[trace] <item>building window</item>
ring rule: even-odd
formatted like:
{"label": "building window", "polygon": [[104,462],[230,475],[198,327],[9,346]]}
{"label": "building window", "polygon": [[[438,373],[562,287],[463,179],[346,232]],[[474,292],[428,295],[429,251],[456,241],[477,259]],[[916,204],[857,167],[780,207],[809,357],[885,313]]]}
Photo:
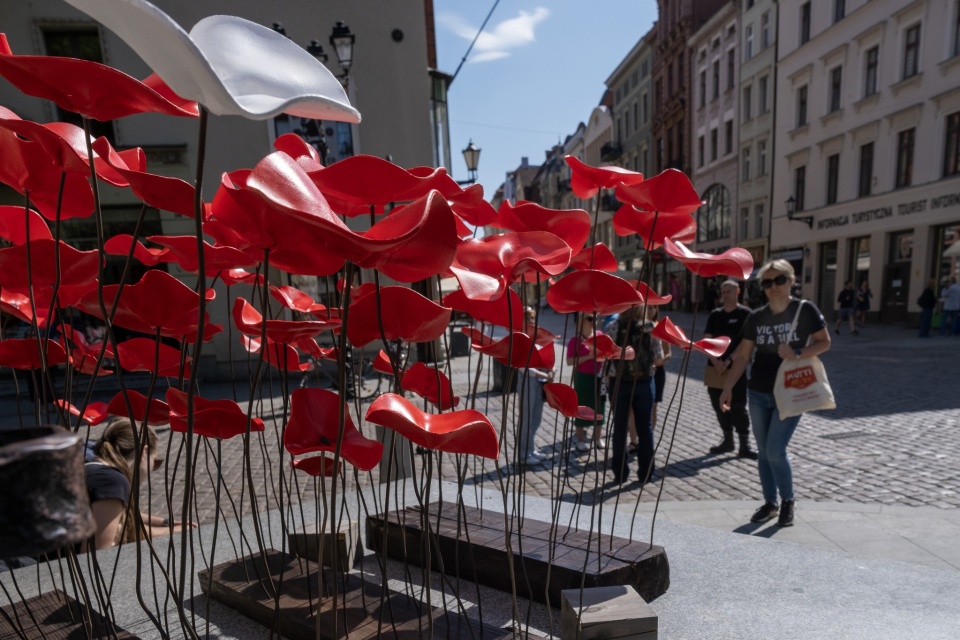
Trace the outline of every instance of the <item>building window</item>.
{"label": "building window", "polygon": [[830,71],[830,81],[829,112],[831,113],[837,111],[841,108],[842,82],[842,66],[837,66]]}
{"label": "building window", "polygon": [[757,204],[755,207],[755,237],[759,238],[763,236],[764,230],[764,204]]}
{"label": "building window", "polygon": [[840,158],[839,154],[835,154],[828,157],[827,162],[827,176],[826,205],[836,204],[838,198],[838,190],[839,162]]}
{"label": "building window", "polygon": [[655,99],[659,110],[663,106],[662,79],[657,77],[655,84]]}
{"label": "building window", "polygon": [[960,173],[960,111],[947,116],[946,125],[946,135],[944,161],[943,172],[944,177],[955,175]]}
{"label": "building window", "polygon": [[895,184],[895,189],[912,185],[912,178],[915,135],[915,128],[911,128],[898,133],[897,160],[897,166]]}
{"label": "building window", "polygon": [[712,129],[710,133],[710,158],[711,162],[717,160],[718,154],[718,129]]}
{"label": "building window", "polygon": [[878,65],[879,51],[879,46],[874,46],[865,53],[865,71],[864,98],[873,95],[877,92]]}
{"label": "building window", "polygon": [[645,91],[641,96],[642,110],[642,121],[645,125],[649,120],[649,104],[648,95]]}
{"label": "building window", "polygon": [[685,85],[685,79],[686,75],[685,71],[684,56],[682,52],[678,54],[677,65],[677,80],[678,86],[681,90]]}
{"label": "building window", "polygon": [[743,182],[749,181],[751,178],[750,154],[750,147],[746,147],[741,150],[742,161],[741,178]]}
{"label": "building window", "polygon": [[727,58],[727,91],[734,89],[735,79],[735,51],[732,49],[728,51]]}
{"label": "building window", "polygon": [[956,2],[954,8],[955,16],[953,28],[953,55],[955,56],[960,55],[960,2]]}
{"label": "building window", "polygon": [[766,175],[767,147],[767,140],[760,140],[757,144],[757,176]]}
{"label": "building window", "polygon": [[733,151],[733,140],[734,136],[733,129],[733,121],[728,119],[725,123],[725,155],[730,155]]}
{"label": "building window", "polygon": [[807,86],[805,85],[797,89],[797,127],[803,126],[807,124],[807,108],[808,104],[807,93]]}
{"label": "building window", "polygon": [[700,73],[699,92],[700,99],[699,104],[700,107],[704,107],[706,103],[707,92],[706,75],[706,71],[702,70]]}
{"label": "building window", "polygon": [[742,109],[744,122],[749,121],[752,117],[752,86],[749,85],[743,88]]}
{"label": "building window", "polygon": [[806,166],[801,166],[795,169],[794,197],[795,201],[794,206],[794,210],[797,212],[803,211],[805,207],[805,180]]}
{"label": "building window", "polygon": [[743,207],[741,210],[741,223],[740,240],[748,239],[749,229],[749,207]]}
{"label": "building window", "polygon": [[836,23],[842,20],[845,16],[845,0],[834,0],[834,7],[833,22]]}
{"label": "building window", "polygon": [[672,96],[674,92],[674,80],[673,65],[672,63],[667,66],[666,72],[667,80],[667,88],[668,96]]}
{"label": "building window", "polygon": [[806,43],[810,40],[811,18],[811,3],[807,2],[800,6],[800,46]]}
{"label": "building window", "polygon": [[713,62],[713,99],[717,99],[720,94],[720,63],[718,59]]}
{"label": "building window", "polygon": [[698,166],[703,167],[705,163],[705,140],[703,135],[698,137]]}
{"label": "building window", "polygon": [[758,113],[765,114],[769,110],[768,97],[769,92],[768,87],[769,80],[768,76],[764,76],[759,79]]}
{"label": "building window", "polygon": [[919,72],[920,27],[918,24],[911,27],[906,30],[905,39],[903,68],[903,79],[909,78],[915,75]]}
{"label": "building window", "polygon": [[748,25],[746,29],[745,54],[745,60],[750,60],[753,56],[754,36],[753,25]]}
{"label": "building window", "polygon": [[870,142],[861,146],[860,151],[859,176],[858,197],[866,197],[871,195],[873,176],[874,152],[874,143]]}
{"label": "building window", "polygon": [[698,210],[698,241],[705,242],[729,237],[731,232],[730,207],[729,190],[722,184],[713,184],[703,194],[704,205]]}
{"label": "building window", "polygon": [[763,50],[770,46],[770,25],[769,12],[764,12],[761,17],[761,50]]}
{"label": "building window", "polygon": [[639,107],[639,102],[635,101],[633,104],[633,108],[634,130],[635,132],[639,130],[640,126]]}

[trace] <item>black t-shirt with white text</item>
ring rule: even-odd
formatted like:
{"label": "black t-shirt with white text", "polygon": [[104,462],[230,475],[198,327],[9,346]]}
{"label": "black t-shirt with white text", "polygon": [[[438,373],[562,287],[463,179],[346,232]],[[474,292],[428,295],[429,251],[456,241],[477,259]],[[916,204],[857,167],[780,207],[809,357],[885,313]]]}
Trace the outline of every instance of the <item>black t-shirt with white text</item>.
{"label": "black t-shirt with white text", "polygon": [[[787,336],[801,300],[792,299],[784,311],[775,315],[767,304],[756,310],[747,318],[742,331],[742,339],[754,342],[755,346],[754,357],[749,377],[748,388],[761,393],[773,393],[777,372],[782,361],[778,354],[778,348],[781,343],[788,342]],[[788,341],[792,349],[800,349],[807,345],[812,335],[825,328],[827,324],[817,307],[809,301],[804,301],[799,315],[794,333]]]}
{"label": "black t-shirt with white text", "polygon": [[[722,307],[717,308],[710,312],[706,324],[705,333],[713,337],[727,337],[731,338],[730,344],[720,359],[728,359],[740,343],[742,329],[746,320],[751,315],[751,310],[745,306],[738,304],[734,310],[728,312]],[[708,365],[712,366],[712,363],[708,361]]]}

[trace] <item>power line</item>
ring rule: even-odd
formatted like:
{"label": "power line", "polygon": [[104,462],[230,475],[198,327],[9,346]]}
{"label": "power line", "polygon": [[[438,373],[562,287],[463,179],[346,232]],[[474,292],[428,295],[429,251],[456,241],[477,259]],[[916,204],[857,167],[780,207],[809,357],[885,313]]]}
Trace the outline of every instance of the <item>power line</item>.
{"label": "power line", "polygon": [[466,51],[457,68],[447,84],[448,89],[455,79],[468,57],[474,46],[489,20],[492,16],[500,1],[501,0],[495,0],[491,8]]}

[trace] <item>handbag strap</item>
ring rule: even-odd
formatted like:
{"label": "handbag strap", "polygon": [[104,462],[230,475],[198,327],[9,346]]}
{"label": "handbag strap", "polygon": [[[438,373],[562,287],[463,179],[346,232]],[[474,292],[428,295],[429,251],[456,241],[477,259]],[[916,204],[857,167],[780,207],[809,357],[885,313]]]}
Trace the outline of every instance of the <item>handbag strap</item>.
{"label": "handbag strap", "polygon": [[789,331],[787,335],[787,339],[786,343],[789,343],[795,331],[796,327],[802,307],[805,301],[802,299],[800,299],[797,310],[794,317]]}

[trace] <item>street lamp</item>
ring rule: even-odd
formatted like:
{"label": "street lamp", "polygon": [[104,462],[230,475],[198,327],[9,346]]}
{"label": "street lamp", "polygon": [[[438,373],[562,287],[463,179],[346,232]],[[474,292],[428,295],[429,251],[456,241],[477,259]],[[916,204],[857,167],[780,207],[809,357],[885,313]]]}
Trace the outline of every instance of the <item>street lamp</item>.
{"label": "street lamp", "polygon": [[471,139],[466,147],[462,152],[467,167],[468,175],[468,179],[464,181],[457,181],[461,185],[471,185],[475,183],[477,179],[477,170],[481,149],[474,144]]}
{"label": "street lamp", "polygon": [[785,203],[786,204],[787,216],[788,220],[804,222],[812,229],[813,221],[813,216],[799,216],[795,215],[796,205],[796,199],[791,195]]}
{"label": "street lamp", "polygon": [[310,41],[309,45],[306,47],[306,51],[324,65],[328,60],[328,56],[319,41],[314,39]]}
{"label": "street lamp", "polygon": [[337,21],[328,40],[335,51],[340,66],[343,71],[343,78],[347,77],[352,64],[353,48],[355,41],[355,35],[351,32],[349,27],[342,21]]}

